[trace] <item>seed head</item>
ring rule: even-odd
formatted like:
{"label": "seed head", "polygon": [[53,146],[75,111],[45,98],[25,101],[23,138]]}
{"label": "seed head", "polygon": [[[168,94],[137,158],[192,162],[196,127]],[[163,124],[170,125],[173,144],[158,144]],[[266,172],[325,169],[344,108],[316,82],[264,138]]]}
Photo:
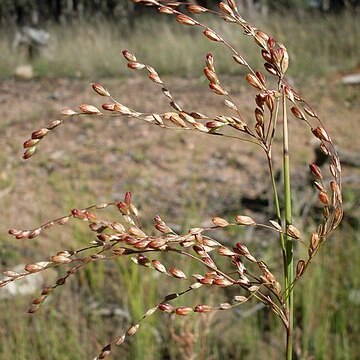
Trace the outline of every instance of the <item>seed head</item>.
{"label": "seed head", "polygon": [[329,205],[329,199],[326,193],[327,192],[321,191],[320,191],[318,195],[318,197],[320,201],[321,202],[325,205]]}
{"label": "seed head", "polygon": [[213,283],[216,285],[220,286],[221,287],[227,287],[233,285],[233,284],[230,280],[222,278],[218,279],[214,279]]}
{"label": "seed head", "polygon": [[71,262],[71,259],[67,257],[59,255],[56,255],[51,257],[51,261],[54,263],[61,264],[66,264]]}
{"label": "seed head", "polygon": [[263,111],[258,108],[256,108],[255,111],[255,116],[256,120],[259,125],[263,125],[264,123],[264,116]]}
{"label": "seed head", "polygon": [[176,20],[180,23],[184,25],[193,26],[197,24],[197,22],[195,20],[188,16],[184,14],[180,14],[176,16]]}
{"label": "seed head", "polygon": [[130,109],[127,107],[121,104],[117,103],[114,106],[114,111],[116,111],[124,115],[130,115],[131,113]]}
{"label": "seed head", "polygon": [[128,234],[133,236],[136,237],[141,238],[146,237],[146,234],[141,230],[137,227],[133,226],[132,226],[128,228]]}
{"label": "seed head", "polygon": [[310,116],[313,117],[317,117],[317,115],[314,110],[309,108],[305,106],[304,108],[303,108],[306,113]]}
{"label": "seed head", "polygon": [[120,346],[124,341],[126,336],[125,335],[124,333],[123,335],[119,337],[115,340],[115,344],[118,346]]}
{"label": "seed head", "polygon": [[245,78],[248,83],[254,87],[261,90],[263,87],[263,86],[261,82],[257,77],[252,74],[247,74]]}
{"label": "seed head", "polygon": [[70,116],[77,114],[74,110],[68,109],[64,109],[60,111],[61,115]]}
{"label": "seed head", "polygon": [[250,255],[250,253],[247,247],[245,247],[247,246],[240,243],[236,243],[236,248],[234,249],[238,250],[236,252],[242,255]]}
{"label": "seed head", "polygon": [[35,298],[32,302],[32,304],[37,305],[41,305],[39,304],[43,303],[46,298],[46,296],[41,296],[37,298]]}
{"label": "seed head", "polygon": [[274,103],[273,96],[269,95],[266,95],[265,99],[265,103],[270,112],[272,112],[274,108]]}
{"label": "seed head", "polygon": [[208,128],[204,125],[202,123],[196,122],[192,124],[194,127],[196,129],[202,132],[206,132],[205,133],[209,132]]}
{"label": "seed head", "polygon": [[173,276],[176,278],[182,279],[186,279],[187,278],[183,271],[180,270],[174,267],[171,267],[168,272]]}
{"label": "seed head", "polygon": [[289,55],[287,50],[285,46],[284,45],[279,43],[279,52],[282,53],[281,59],[280,62],[280,67],[283,74],[287,71],[289,64]]}
{"label": "seed head", "polygon": [[272,59],[270,54],[269,51],[265,50],[267,49],[262,49],[261,53],[263,58],[264,58],[265,62],[266,60],[268,64],[269,62],[272,66],[271,62],[272,64]]}
{"label": "seed head", "polygon": [[168,6],[160,6],[158,9],[159,12],[163,14],[175,14],[175,10],[172,8]]}
{"label": "seed head", "polygon": [[103,349],[102,349],[100,354],[99,356],[99,360],[101,360],[105,358],[109,355],[110,355],[111,351],[111,344],[106,345]]}
{"label": "seed head", "polygon": [[222,38],[212,30],[209,28],[208,28],[203,32],[205,36],[209,39],[213,41],[218,42],[222,41]]}
{"label": "seed head", "polygon": [[300,239],[301,235],[301,233],[294,225],[290,224],[289,226],[288,224],[287,230],[287,234],[293,238],[296,239]]}
{"label": "seed head", "polygon": [[255,42],[261,47],[264,49],[267,49],[268,45],[268,41],[269,37],[268,35],[261,31],[257,31],[254,37]]}
{"label": "seed head", "polygon": [[45,269],[50,263],[51,262],[40,262],[32,264],[27,264],[24,269],[28,272],[31,273],[37,272]]}
{"label": "seed head", "polygon": [[28,313],[31,314],[35,313],[39,309],[39,305],[37,305],[33,304],[28,310]]}
{"label": "seed head", "polygon": [[154,268],[158,271],[162,273],[166,273],[166,269],[164,265],[157,260],[152,260],[152,264]]}
{"label": "seed head", "polygon": [[30,139],[26,140],[23,144],[24,149],[34,147],[40,140],[41,139]]}
{"label": "seed head", "polygon": [[201,304],[199,305],[198,305],[194,308],[194,312],[203,313],[207,313],[212,311],[212,307],[207,305]]}
{"label": "seed head", "polygon": [[316,233],[312,233],[310,239],[310,247],[314,250],[318,247],[320,239],[319,234],[315,232]]}
{"label": "seed head", "polygon": [[38,130],[33,132],[31,135],[31,138],[34,139],[41,139],[45,136],[50,132],[50,130],[46,128],[42,128]]}
{"label": "seed head", "polygon": [[272,64],[268,63],[265,63],[264,66],[267,71],[271,74],[276,76],[280,75],[278,73],[277,67]]}
{"label": "seed head", "polygon": [[128,62],[127,67],[128,65],[128,68],[135,70],[140,70],[146,67],[145,66],[145,65],[141,63],[137,62]]}
{"label": "seed head", "polygon": [[197,5],[190,4],[192,5],[187,6],[187,10],[191,13],[196,14],[200,14],[204,13],[208,11],[209,10],[201,6]]}
{"label": "seed head", "polygon": [[128,329],[130,330],[127,331],[127,335],[130,336],[134,336],[138,330],[140,325],[138,324],[135,325]]}
{"label": "seed head", "polygon": [[257,78],[264,87],[265,85],[265,77],[258,69],[256,72],[256,76]]}
{"label": "seed head", "polygon": [[294,106],[294,107],[291,108],[291,111],[295,117],[301,120],[306,120],[306,118],[304,114],[299,108]]}
{"label": "seed head", "polygon": [[299,260],[296,267],[296,277],[299,278],[302,274],[305,268],[305,261],[303,260]]}
{"label": "seed head", "polygon": [[162,303],[158,305],[158,309],[163,312],[170,313],[172,313],[174,311],[174,307],[171,305],[167,303]]}
{"label": "seed head", "polygon": [[226,247],[221,246],[221,247],[217,248],[219,249],[217,250],[219,255],[224,256],[234,256],[235,254],[234,252]]}
{"label": "seed head", "polygon": [[235,61],[236,62],[241,65],[245,65],[246,63],[243,57],[237,54],[235,54],[234,53],[233,58]]}
{"label": "seed head", "polygon": [[235,217],[235,221],[240,225],[255,225],[256,223],[252,218],[248,216],[239,215]]}
{"label": "seed head", "polygon": [[188,314],[193,312],[193,309],[191,307],[181,306],[177,308],[176,308],[175,312],[177,315],[184,316],[188,315]]}
{"label": "seed head", "polygon": [[218,217],[213,217],[212,220],[213,224],[219,227],[225,227],[229,225],[228,221],[222,218]]}
{"label": "seed head", "polygon": [[86,104],[81,104],[79,107],[81,113],[91,115],[100,115],[101,113],[95,106]]}
{"label": "seed head", "polygon": [[231,304],[229,303],[223,303],[219,304],[220,311],[221,310],[227,310],[232,308]]}
{"label": "seed head", "polygon": [[213,83],[218,83],[218,78],[215,72],[209,68],[207,67],[204,68],[204,73],[208,80]]}
{"label": "seed head", "polygon": [[219,6],[222,11],[228,15],[233,15],[233,9],[227,4],[223,2],[220,2]]}
{"label": "seed head", "polygon": [[92,83],[92,87],[95,92],[102,96],[110,96],[110,94],[107,89],[106,89],[101,85],[97,83]]}
{"label": "seed head", "polygon": [[198,280],[201,284],[206,285],[212,285],[212,284],[214,280],[213,278],[207,277],[203,277]]}
{"label": "seed head", "polygon": [[218,84],[214,83],[211,82],[210,84],[209,82],[209,86],[210,88],[215,94],[220,95],[225,95],[229,94]]}
{"label": "seed head", "polygon": [[151,248],[155,249],[163,247],[167,242],[167,240],[163,238],[157,238],[155,239],[150,241],[148,245],[149,248]]}
{"label": "seed head", "polygon": [[237,8],[235,0],[227,0],[228,5],[235,11],[237,11]]}
{"label": "seed head", "polygon": [[129,61],[130,62],[136,62],[137,60],[134,54],[133,54],[127,50],[123,50],[122,53],[125,59]]}
{"label": "seed head", "polygon": [[330,142],[331,140],[329,136],[325,130],[325,129],[321,127],[316,127],[318,128],[312,129],[313,134],[318,138],[318,139]]}
{"label": "seed head", "polygon": [[247,298],[244,296],[242,296],[237,295],[236,297],[235,295],[233,299],[235,302],[242,303],[247,301]]}
{"label": "seed head", "polygon": [[317,179],[322,180],[323,178],[320,168],[315,164],[310,164],[309,167],[311,172]]}
{"label": "seed head", "polygon": [[163,83],[163,82],[159,76],[159,75],[154,73],[150,73],[148,77],[149,77],[150,80],[157,84],[158,84],[162,85]]}

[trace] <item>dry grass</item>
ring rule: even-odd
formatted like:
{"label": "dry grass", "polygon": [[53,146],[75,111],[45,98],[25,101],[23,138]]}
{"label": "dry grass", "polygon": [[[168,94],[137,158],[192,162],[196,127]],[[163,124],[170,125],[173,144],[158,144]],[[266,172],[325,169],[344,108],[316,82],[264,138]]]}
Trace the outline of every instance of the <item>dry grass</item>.
{"label": "dry grass", "polygon": [[[51,35],[51,43],[44,56],[34,61],[35,73],[40,76],[78,76],[93,79],[101,77],[123,76],[127,74],[121,65],[119,59],[121,49],[126,48],[137,52],[140,56],[156,66],[162,74],[174,74],[184,76],[198,76],[203,68],[200,60],[206,52],[211,51],[219,60],[219,72],[229,74],[238,73],[242,70],[234,64],[228,54],[189,29],[182,31],[180,25],[161,19],[144,18],[136,22],[135,28],[130,30],[124,26],[105,22],[93,23],[76,23],[62,27],[54,26],[47,28]],[[289,49],[292,55],[291,75],[300,77],[337,71],[347,71],[357,66],[360,52],[357,42],[360,35],[360,26],[355,14],[346,13],[338,16],[324,15],[307,15],[301,18],[290,15],[286,17],[274,15],[271,19],[255,19],[259,26],[268,32],[277,34],[279,41],[290,44]],[[0,47],[2,55],[0,62],[0,77],[8,77],[12,75],[17,64],[27,61],[10,47],[13,29],[0,32]],[[239,47],[258,68],[263,64],[257,57],[250,39],[244,39],[234,26],[226,26],[210,21],[231,43]],[[195,40],[196,46],[192,46]]]}

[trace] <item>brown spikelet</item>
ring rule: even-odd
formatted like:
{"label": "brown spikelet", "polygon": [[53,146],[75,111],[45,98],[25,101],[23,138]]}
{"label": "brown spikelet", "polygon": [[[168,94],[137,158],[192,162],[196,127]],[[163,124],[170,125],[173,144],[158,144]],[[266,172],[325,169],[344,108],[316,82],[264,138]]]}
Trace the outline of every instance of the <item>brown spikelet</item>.
{"label": "brown spikelet", "polygon": [[301,233],[294,225],[290,224],[289,226],[288,224],[287,230],[287,234],[293,238],[295,239],[299,239],[301,237]]}
{"label": "brown spikelet", "polygon": [[256,224],[254,220],[251,217],[247,216],[239,215],[235,217],[236,222],[240,225],[254,225]]}
{"label": "brown spikelet", "polygon": [[132,53],[127,50],[123,50],[122,53],[124,57],[127,61],[134,62],[138,61],[137,60],[136,57]]}
{"label": "brown spikelet", "polygon": [[180,270],[174,267],[171,267],[168,271],[172,276],[180,279],[185,279],[187,278],[183,271]]}
{"label": "brown spikelet", "polygon": [[223,2],[220,2],[219,6],[222,11],[228,15],[233,15],[233,9],[227,4]]}
{"label": "brown spikelet", "polygon": [[246,77],[245,76],[247,82],[254,87],[261,90],[263,87],[263,86],[261,82],[255,75],[251,74],[247,74]]}
{"label": "brown spikelet", "polygon": [[99,115],[101,114],[100,110],[95,107],[96,106],[85,104],[81,104],[79,107],[81,113],[91,115]]}
{"label": "brown spikelet", "polygon": [[209,39],[213,41],[218,42],[222,41],[222,38],[212,30],[208,28],[203,32],[205,36]]}
{"label": "brown spikelet", "polygon": [[309,167],[311,172],[317,179],[322,180],[323,178],[320,168],[315,164],[310,164]]}
{"label": "brown spikelet", "polygon": [[229,225],[228,221],[222,218],[218,217],[213,217],[212,220],[213,224],[220,227],[225,227]]}
{"label": "brown spikelet", "polygon": [[328,196],[325,191],[320,191],[318,195],[318,199],[321,200],[319,201],[325,205],[329,205],[329,200]]}
{"label": "brown spikelet", "polygon": [[188,11],[194,14],[200,14],[204,13],[208,11],[209,10],[199,5],[191,4],[192,5],[188,5],[187,8]]}
{"label": "brown spikelet", "polygon": [[207,313],[212,311],[212,307],[204,304],[199,304],[201,305],[197,305],[194,309],[194,312],[203,313]]}
{"label": "brown spikelet", "polygon": [[181,316],[185,316],[193,312],[193,309],[191,307],[181,306],[177,308],[176,308],[175,312],[176,314]]}
{"label": "brown spikelet", "polygon": [[107,89],[105,89],[102,85],[97,83],[93,83],[92,86],[93,90],[97,93],[102,96],[110,96],[110,94]]}
{"label": "brown spikelet", "polygon": [[180,23],[184,25],[193,26],[197,24],[197,22],[195,20],[188,16],[184,14],[179,14],[181,15],[177,15],[176,20]]}

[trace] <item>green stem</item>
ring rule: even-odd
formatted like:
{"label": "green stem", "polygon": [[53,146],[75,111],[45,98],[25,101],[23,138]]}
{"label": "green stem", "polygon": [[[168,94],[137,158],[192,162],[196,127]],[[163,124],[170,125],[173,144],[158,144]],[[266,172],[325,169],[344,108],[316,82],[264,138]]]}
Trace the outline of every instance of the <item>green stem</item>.
{"label": "green stem", "polygon": [[[277,222],[281,225],[282,223],[282,219],[280,206],[278,193],[275,180],[272,161],[271,154],[271,149],[267,154],[268,163],[271,181],[273,190],[274,198],[275,210],[277,218]],[[286,257],[286,250],[284,237],[283,233],[279,233],[279,237],[281,249],[282,250],[284,269],[284,274],[288,273],[287,272]]]}
{"label": "green stem", "polygon": [[[274,202],[277,219],[277,222],[282,226],[282,216],[280,206],[279,198],[276,184],[272,159],[272,143],[275,133],[277,123],[279,114],[280,100],[280,96],[276,98],[276,105],[275,112],[273,120],[272,128],[266,151],[270,176],[273,190],[274,198]],[[279,237],[280,243],[283,259],[285,282],[286,284],[287,276],[286,278],[287,271],[286,250],[284,237],[283,233],[279,233]],[[281,89],[280,82],[279,85],[279,93]],[[271,126],[269,124],[269,132]]]}
{"label": "green stem", "polygon": [[[285,235],[286,268],[285,277],[285,295],[287,304],[288,316],[287,338],[286,345],[286,360],[292,360],[293,336],[293,289],[291,285],[294,279],[293,243],[291,237]],[[283,96],[283,162],[284,184],[284,206],[286,227],[292,223],[291,193],[290,171],[289,148],[288,125],[286,106],[286,97],[283,90],[282,94]]]}

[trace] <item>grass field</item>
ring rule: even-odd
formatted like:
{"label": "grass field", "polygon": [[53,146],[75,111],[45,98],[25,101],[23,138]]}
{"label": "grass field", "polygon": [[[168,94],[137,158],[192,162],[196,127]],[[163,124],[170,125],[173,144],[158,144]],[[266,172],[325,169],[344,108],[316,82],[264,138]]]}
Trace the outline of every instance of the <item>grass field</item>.
{"label": "grass field", "polygon": [[[104,21],[95,23],[87,22],[62,26],[48,26],[47,30],[51,36],[50,45],[32,62],[37,76],[63,76],[91,78],[121,76],[127,74],[125,67],[120,65],[120,53],[122,49],[129,49],[156,66],[161,73],[182,76],[200,76],[202,68],[201,60],[207,52],[212,51],[218,60],[218,70],[224,73],[238,73],[242,71],[223,50],[215,44],[210,44],[208,40],[194,29],[184,29],[178,24],[165,18],[155,19],[144,17],[135,22],[134,28],[120,24],[107,23]],[[346,13],[338,16],[324,15],[282,16],[272,14],[271,19],[255,18],[254,22],[266,32],[276,34],[278,40],[288,45],[292,58],[291,75],[305,77],[337,71],[348,71],[359,65],[360,51],[357,44],[360,36],[360,25],[356,14]],[[22,52],[12,48],[11,43],[16,30],[11,28],[0,32],[0,48],[2,56],[0,60],[0,77],[5,78],[12,75],[16,65],[29,62]],[[252,40],[244,38],[236,27],[217,23],[210,15],[209,20],[213,27],[219,29],[227,40],[241,51],[253,63],[258,63],[258,67],[262,66],[252,44]]]}

